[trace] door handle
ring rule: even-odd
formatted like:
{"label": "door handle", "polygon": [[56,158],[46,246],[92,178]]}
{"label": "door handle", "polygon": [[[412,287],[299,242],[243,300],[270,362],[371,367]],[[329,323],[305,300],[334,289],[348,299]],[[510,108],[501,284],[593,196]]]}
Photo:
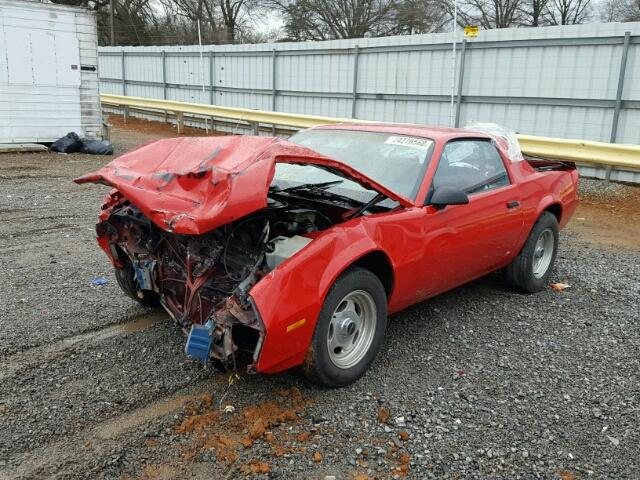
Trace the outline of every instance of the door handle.
{"label": "door handle", "polygon": [[514,208],[518,207],[521,204],[519,203],[521,202],[513,200],[515,201],[511,201],[507,202],[507,208],[511,209]]}

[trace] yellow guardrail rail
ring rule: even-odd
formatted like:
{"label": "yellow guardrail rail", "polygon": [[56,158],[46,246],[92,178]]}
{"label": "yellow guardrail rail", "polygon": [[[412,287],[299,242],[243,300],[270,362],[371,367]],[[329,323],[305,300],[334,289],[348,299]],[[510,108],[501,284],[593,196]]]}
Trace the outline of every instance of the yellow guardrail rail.
{"label": "yellow guardrail rail", "polygon": [[[277,125],[298,128],[308,128],[320,125],[340,123],[371,123],[363,120],[316,116],[236,108],[184,102],[105,94],[101,94],[102,104],[162,111],[169,111],[179,114],[189,114],[216,117],[246,122],[256,125],[261,124]],[[640,169],[640,145],[616,144],[601,142],[517,135],[524,155],[576,162],[582,164],[613,167],[627,169]]]}
{"label": "yellow guardrail rail", "polygon": [[143,108],[148,109],[217,117],[253,123],[279,125],[298,128],[306,128],[335,123],[356,123],[354,119],[347,119],[296,114],[236,108],[184,102],[105,94],[101,94],[101,100],[103,104]]}
{"label": "yellow guardrail rail", "polygon": [[518,139],[523,153],[533,156],[571,161],[581,164],[587,164],[604,165],[617,168],[640,169],[640,145],[616,144],[592,141],[576,140],[518,135]]}

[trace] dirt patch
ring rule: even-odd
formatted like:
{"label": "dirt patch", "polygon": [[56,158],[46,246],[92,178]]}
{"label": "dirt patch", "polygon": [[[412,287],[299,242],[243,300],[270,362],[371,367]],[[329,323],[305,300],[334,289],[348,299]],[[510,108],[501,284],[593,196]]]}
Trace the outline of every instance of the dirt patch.
{"label": "dirt patch", "polygon": [[182,134],[178,134],[176,125],[168,123],[146,120],[137,118],[129,117],[125,123],[123,115],[111,114],[108,118],[108,122],[115,128],[138,132],[148,135],[156,135],[162,137],[195,136],[201,137],[204,136],[223,136],[228,134],[221,132],[210,130],[208,133],[202,129],[190,127],[185,127]]}
{"label": "dirt patch", "polygon": [[618,192],[608,195],[595,195],[591,192],[581,194],[581,202],[567,228],[569,231],[577,233],[581,238],[590,243],[611,248],[621,248],[635,250],[640,250],[640,187],[630,186],[623,186]]}
{"label": "dirt patch", "polygon": [[245,475],[258,474],[267,474],[271,471],[269,464],[255,460],[253,460],[248,464],[242,465],[240,468],[241,473]]}
{"label": "dirt patch", "polygon": [[[217,461],[235,462],[242,451],[251,448],[256,440],[263,440],[272,446],[273,456],[280,457],[292,450],[281,442],[290,440],[288,435],[283,432],[284,426],[301,422],[300,414],[309,402],[296,387],[277,392],[275,399],[248,406],[239,413],[224,414],[210,395],[203,396],[199,401],[188,404],[185,410],[186,416],[175,429],[176,434],[188,436],[194,441],[191,450],[182,455],[184,460],[186,454],[191,453],[194,458],[198,452],[215,450]],[[253,471],[255,464],[248,469]],[[276,426],[280,431],[275,430]]]}

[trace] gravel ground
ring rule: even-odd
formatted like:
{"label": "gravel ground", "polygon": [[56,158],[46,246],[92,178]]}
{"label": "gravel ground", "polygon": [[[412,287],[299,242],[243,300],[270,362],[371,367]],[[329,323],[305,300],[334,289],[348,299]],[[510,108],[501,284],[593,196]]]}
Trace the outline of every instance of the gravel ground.
{"label": "gravel ground", "polygon": [[[104,164],[109,158],[78,155],[0,155],[0,267],[3,272],[0,320],[0,478],[149,478],[360,478],[640,478],[640,324],[640,221],[633,205],[620,221],[620,228],[634,228],[635,240],[614,248],[588,222],[599,214],[589,206],[638,198],[638,188],[616,186],[603,193],[598,182],[582,182],[586,201],[576,215],[582,225],[564,231],[553,280],[571,285],[568,289],[524,296],[507,290],[495,274],[413,307],[393,317],[381,355],[363,379],[348,388],[327,391],[308,384],[294,371],[275,376],[240,376],[231,380],[184,357],[182,334],[162,312],[146,310],[126,299],[119,291],[106,259],[95,244],[93,226],[104,188],[72,185],[71,179]],[[116,128],[113,134],[117,153],[158,136],[155,132]],[[97,276],[109,280],[105,286],[90,285]],[[220,411],[230,405],[234,412]]]}

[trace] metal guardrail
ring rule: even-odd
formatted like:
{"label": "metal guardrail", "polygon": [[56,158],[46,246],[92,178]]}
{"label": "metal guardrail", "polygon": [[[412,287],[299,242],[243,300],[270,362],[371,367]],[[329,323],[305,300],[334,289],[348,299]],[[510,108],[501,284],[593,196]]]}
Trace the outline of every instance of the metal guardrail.
{"label": "metal guardrail", "polygon": [[604,165],[608,167],[627,169],[640,169],[640,145],[617,144],[602,142],[553,138],[518,135],[518,139],[523,153],[533,156],[569,161],[589,165]]}
{"label": "metal guardrail", "polygon": [[[370,123],[367,121],[352,119],[316,116],[257,110],[235,108],[193,103],[106,94],[101,94],[102,104],[124,107],[132,107],[157,111],[170,111],[177,114],[179,131],[184,125],[183,113],[235,120],[249,123],[257,134],[259,124],[277,125],[298,128],[308,128],[320,125],[340,123]],[[518,139],[524,155],[576,162],[582,164],[611,167],[615,168],[640,170],[640,145],[617,144],[591,141],[575,140],[518,135]]]}

